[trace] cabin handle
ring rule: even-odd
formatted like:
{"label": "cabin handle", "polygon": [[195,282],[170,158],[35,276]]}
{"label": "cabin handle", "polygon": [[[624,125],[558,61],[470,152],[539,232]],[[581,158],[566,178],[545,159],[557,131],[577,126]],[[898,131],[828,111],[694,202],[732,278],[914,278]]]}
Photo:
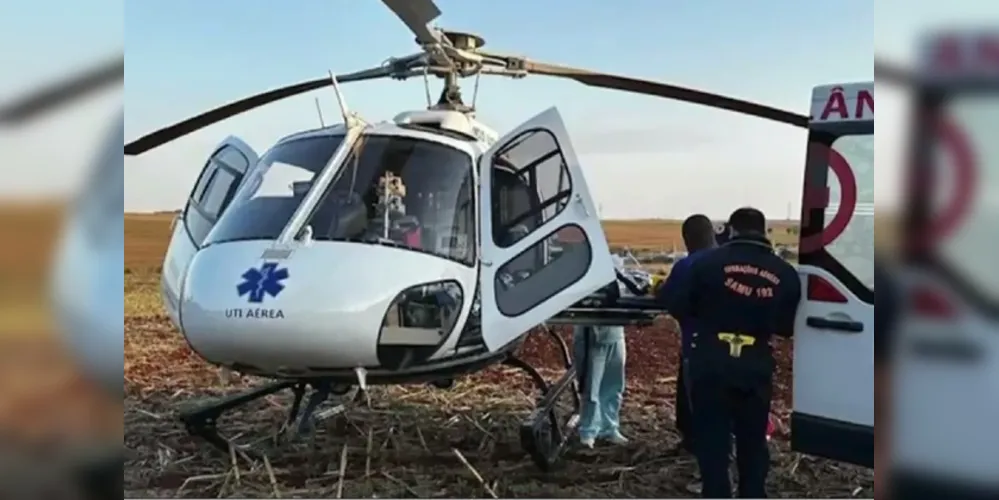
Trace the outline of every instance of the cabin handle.
{"label": "cabin handle", "polygon": [[492,263],[494,262],[485,260],[480,260],[480,264],[484,267],[490,267],[494,264]]}

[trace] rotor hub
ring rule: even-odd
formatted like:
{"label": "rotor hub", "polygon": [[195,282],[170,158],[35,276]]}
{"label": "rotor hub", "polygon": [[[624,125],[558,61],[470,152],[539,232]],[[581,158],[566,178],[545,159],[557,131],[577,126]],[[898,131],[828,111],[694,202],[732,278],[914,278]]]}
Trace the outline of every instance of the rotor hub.
{"label": "rotor hub", "polygon": [[[474,34],[462,32],[442,30],[441,32],[446,39],[456,48],[461,50],[472,51],[482,48],[485,44],[484,38]],[[419,44],[419,39],[415,40]]]}
{"label": "rotor hub", "polygon": [[456,49],[472,51],[479,49],[485,46],[485,41],[483,37],[474,34],[454,31],[444,31],[443,34],[452,44]]}

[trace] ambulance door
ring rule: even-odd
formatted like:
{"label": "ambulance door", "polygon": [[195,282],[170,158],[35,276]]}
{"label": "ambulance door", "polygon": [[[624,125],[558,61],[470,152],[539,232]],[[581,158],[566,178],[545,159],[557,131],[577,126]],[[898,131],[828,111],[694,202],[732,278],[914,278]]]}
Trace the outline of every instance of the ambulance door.
{"label": "ambulance door", "polygon": [[187,204],[182,212],[176,216],[173,222],[171,241],[164,259],[162,282],[162,292],[167,312],[174,324],[179,326],[179,302],[184,278],[189,263],[219,218],[225,211],[239,188],[249,176],[248,172],[257,164],[259,157],[251,147],[239,138],[229,137],[217,146],[206,162],[193,188]]}
{"label": "ambulance door", "polygon": [[[481,157],[480,164],[480,277],[482,330],[484,342],[490,351],[500,350],[524,334],[585,297],[616,280],[615,270],[598,214],[562,119],[555,108],[551,108],[524,123],[502,138]],[[500,193],[509,183],[498,182],[503,176],[515,175],[534,198],[531,203],[504,204]]]}
{"label": "ambulance door", "polygon": [[[993,56],[999,44],[999,30],[967,31],[941,31],[926,39],[920,58],[930,70],[941,64],[936,86],[917,90],[913,101],[921,103],[920,114],[937,118],[914,127],[910,147],[924,148],[926,161],[906,165],[909,178],[925,178],[931,182],[910,184],[906,194],[905,219],[921,230],[908,230],[902,239],[908,241],[899,280],[905,288],[905,314],[903,327],[897,331],[892,353],[891,410],[894,416],[888,432],[892,472],[892,493],[900,497],[999,498],[999,329],[999,266],[996,261],[999,231],[999,152],[994,125],[999,116],[999,61]],[[939,54],[958,55],[957,66]]]}
{"label": "ambulance door", "polygon": [[793,413],[791,419],[792,447],[796,451],[873,468],[874,442],[874,216],[873,203],[874,181],[874,148],[873,82],[818,87],[814,92],[805,171],[799,251],[799,269],[804,291],[795,326],[794,353]]}

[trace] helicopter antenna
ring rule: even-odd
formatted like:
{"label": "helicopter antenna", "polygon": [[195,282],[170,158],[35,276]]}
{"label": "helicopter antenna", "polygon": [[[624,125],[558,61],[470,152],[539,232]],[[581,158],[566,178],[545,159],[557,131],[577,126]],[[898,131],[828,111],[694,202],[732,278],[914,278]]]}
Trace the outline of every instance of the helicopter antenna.
{"label": "helicopter antenna", "polygon": [[340,88],[336,77],[332,71],[329,71],[329,75],[345,125],[348,129],[360,124],[360,121],[356,115],[356,114],[350,112],[345,100],[345,98]]}
{"label": "helicopter antenna", "polygon": [[325,124],[320,104],[318,97],[316,98],[315,99],[315,104],[321,127],[325,129]]}

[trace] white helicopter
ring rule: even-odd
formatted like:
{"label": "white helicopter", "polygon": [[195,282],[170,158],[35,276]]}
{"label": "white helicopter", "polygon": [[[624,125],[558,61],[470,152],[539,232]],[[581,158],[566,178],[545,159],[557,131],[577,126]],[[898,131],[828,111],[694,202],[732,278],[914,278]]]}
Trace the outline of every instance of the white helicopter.
{"label": "white helicopter", "polygon": [[[188,204],[177,218],[163,267],[162,291],[169,316],[195,352],[207,361],[240,373],[276,379],[272,384],[183,413],[188,430],[228,452],[231,445],[216,432],[216,420],[230,409],[287,388],[295,393],[289,423],[298,419],[306,389],[313,389],[298,428],[310,427],[314,410],[331,395],[377,384],[431,383],[445,389],[458,377],[501,362],[527,371],[542,393],[541,402],[522,428],[522,443],[539,466],[548,469],[559,459],[576,424],[579,404],[574,385],[576,374],[564,341],[545,325],[574,322],[628,324],[647,322],[664,311],[615,265],[578,160],[558,111],[552,107],[501,136],[476,120],[473,108],[462,103],[458,79],[486,74],[520,78],[530,75],[561,77],[592,86],[682,100],[807,128],[809,116],[686,88],[486,52],[481,37],[428,27],[441,14],[431,0],[382,0],[414,34],[421,51],[368,70],[295,84],[237,101],[144,136],[123,146],[125,155],[137,155],[229,117],[281,99],[325,87],[334,87],[344,123],[288,135],[261,156],[237,137],[224,140],[212,153],[193,187]],[[439,101],[425,110],[405,111],[388,121],[369,123],[347,109],[340,84],[383,78],[404,79],[432,75],[445,80]],[[538,326],[560,344],[567,372],[552,384],[515,355],[520,343]],[[576,401],[572,415],[557,417],[555,401],[570,390]]]}

